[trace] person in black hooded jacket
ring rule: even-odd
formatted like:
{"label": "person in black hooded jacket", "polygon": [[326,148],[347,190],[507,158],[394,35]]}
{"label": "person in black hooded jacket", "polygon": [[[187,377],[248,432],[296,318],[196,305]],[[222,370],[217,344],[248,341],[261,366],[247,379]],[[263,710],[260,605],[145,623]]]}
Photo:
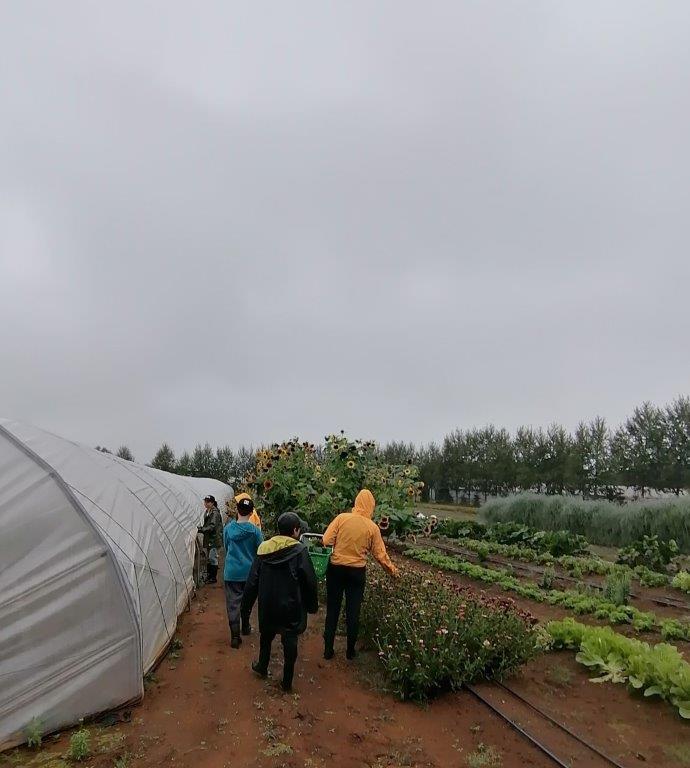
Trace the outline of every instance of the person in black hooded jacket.
{"label": "person in black hooded jacket", "polygon": [[260,651],[258,661],[252,664],[252,669],[261,677],[267,677],[273,639],[280,634],[283,647],[284,661],[282,687],[286,692],[291,690],[298,649],[298,636],[305,631],[307,624],[307,614],[315,614],[318,609],[317,580],[306,546],[298,540],[304,524],[294,512],[286,512],[278,518],[277,525],[279,534],[260,545],[245,585],[242,602],[242,613],[248,616],[258,596],[258,616],[260,636]]}

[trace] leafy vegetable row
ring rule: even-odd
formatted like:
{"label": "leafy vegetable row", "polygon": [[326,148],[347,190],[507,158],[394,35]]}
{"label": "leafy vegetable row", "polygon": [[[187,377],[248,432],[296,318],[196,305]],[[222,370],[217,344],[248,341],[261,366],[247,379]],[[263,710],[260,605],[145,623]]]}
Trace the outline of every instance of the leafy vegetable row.
{"label": "leafy vegetable row", "polygon": [[690,718],[690,666],[673,646],[663,643],[654,645],[624,636],[607,627],[603,628],[587,626],[570,619],[548,622],[546,627],[553,649],[567,648],[577,650],[576,660],[600,674],[591,681],[598,683],[604,682],[625,683],[632,689],[642,691],[645,697],[658,696],[676,706],[681,717]]}
{"label": "leafy vegetable row", "polygon": [[631,624],[636,631],[659,631],[665,639],[690,640],[690,625],[673,619],[661,620],[653,613],[641,611],[632,606],[615,604],[595,595],[586,594],[573,590],[548,590],[531,583],[526,583],[511,575],[505,569],[491,569],[429,550],[412,548],[405,551],[406,555],[424,563],[487,583],[495,584],[522,597],[551,605],[559,605],[580,615],[589,614],[598,619],[608,621],[613,624]]}
{"label": "leafy vegetable row", "polygon": [[[571,575],[579,579],[586,574],[607,575],[613,573],[627,572],[633,577],[638,579],[642,586],[654,587],[665,586],[669,585],[669,576],[653,571],[643,566],[630,567],[610,562],[597,557],[581,557],[569,555],[563,555],[556,557],[547,552],[538,552],[531,548],[520,546],[470,538],[459,538],[456,540],[459,545],[476,553],[482,558],[490,554],[494,554],[511,559],[541,565],[558,565]],[[690,591],[690,574],[688,580],[688,587],[686,591]]]}

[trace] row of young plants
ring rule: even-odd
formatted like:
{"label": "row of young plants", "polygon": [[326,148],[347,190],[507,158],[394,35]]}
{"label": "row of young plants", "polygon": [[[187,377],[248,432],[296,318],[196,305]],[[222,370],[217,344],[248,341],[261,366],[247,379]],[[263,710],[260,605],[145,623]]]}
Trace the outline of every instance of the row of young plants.
{"label": "row of young plants", "polygon": [[568,618],[561,621],[550,621],[545,628],[548,635],[548,645],[555,649],[573,649],[577,651],[575,660],[600,674],[591,680],[596,683],[607,682],[627,684],[631,689],[642,692],[645,697],[658,696],[674,705],[683,718],[690,718],[690,667],[675,647],[664,643],[654,645],[621,635],[608,627],[590,627]]}
{"label": "row of young plants", "polygon": [[530,548],[512,544],[502,544],[490,541],[467,538],[456,539],[459,545],[477,554],[481,560],[492,554],[514,560],[548,566],[558,565],[575,578],[581,578],[585,575],[608,575],[614,573],[628,573],[630,577],[638,580],[642,586],[651,587],[667,586],[670,580],[669,576],[652,570],[644,566],[631,567],[607,561],[594,556],[584,557],[569,555],[554,556],[547,552],[538,552]]}
{"label": "row of young plants", "polygon": [[505,590],[537,602],[560,606],[579,615],[591,615],[597,619],[607,621],[613,624],[630,624],[637,632],[650,631],[659,631],[664,639],[675,640],[690,640],[690,625],[674,619],[660,620],[654,613],[641,611],[632,606],[620,604],[593,594],[584,593],[574,590],[563,590],[547,589],[532,583],[524,583],[503,569],[491,569],[428,550],[411,548],[404,551],[407,556],[438,568],[454,572],[485,583],[495,584]]}
{"label": "row of young plants", "polygon": [[400,579],[394,580],[374,568],[369,575],[361,619],[361,636],[369,646],[375,648],[392,691],[403,699],[422,700],[446,690],[458,690],[463,684],[482,679],[500,678],[514,670],[537,653],[535,637],[536,618],[518,607],[512,599],[482,595],[461,586],[439,573],[432,581],[424,570],[408,565],[403,568]]}
{"label": "row of young plants", "polygon": [[550,531],[533,529],[518,523],[498,523],[488,526],[472,521],[463,521],[444,519],[433,525],[433,517],[431,526],[437,533],[452,538],[469,538],[494,543],[517,546],[525,549],[529,549],[538,554],[549,554],[554,557],[565,555],[589,554],[589,544],[583,536],[564,530]]}

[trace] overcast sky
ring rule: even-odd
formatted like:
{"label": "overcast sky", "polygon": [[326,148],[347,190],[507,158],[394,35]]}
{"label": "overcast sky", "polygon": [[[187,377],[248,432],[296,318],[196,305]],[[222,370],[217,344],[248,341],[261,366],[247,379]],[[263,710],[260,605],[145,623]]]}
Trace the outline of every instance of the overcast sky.
{"label": "overcast sky", "polygon": [[580,0],[388,2],[55,3],[3,0],[0,14],[0,412],[91,444],[130,445],[138,459],[148,460],[164,439],[178,450],[202,442],[237,445],[346,429],[352,436],[429,441],[457,426],[565,423],[600,414],[615,424],[646,398],[661,405],[690,390],[690,2]]}

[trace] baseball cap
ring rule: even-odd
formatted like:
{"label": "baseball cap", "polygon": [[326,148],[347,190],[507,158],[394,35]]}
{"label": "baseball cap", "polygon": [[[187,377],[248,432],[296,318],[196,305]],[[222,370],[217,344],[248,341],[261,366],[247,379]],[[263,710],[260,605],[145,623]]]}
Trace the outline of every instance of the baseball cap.
{"label": "baseball cap", "polygon": [[254,507],[253,501],[249,498],[241,498],[237,503],[237,508],[239,513],[245,515],[249,515],[253,511]]}

